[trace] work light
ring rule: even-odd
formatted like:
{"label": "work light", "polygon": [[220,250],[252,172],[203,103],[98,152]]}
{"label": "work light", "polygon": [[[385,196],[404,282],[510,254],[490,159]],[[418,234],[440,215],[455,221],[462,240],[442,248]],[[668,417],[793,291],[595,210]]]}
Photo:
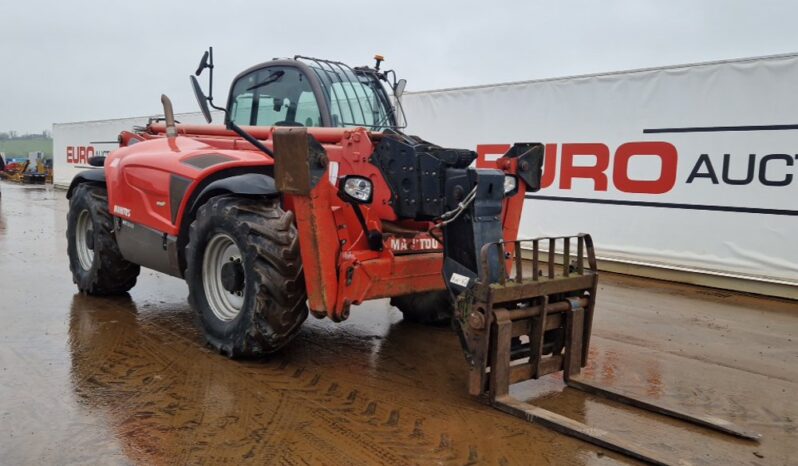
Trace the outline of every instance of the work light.
{"label": "work light", "polygon": [[344,179],[343,186],[343,192],[352,200],[363,203],[367,203],[371,201],[372,195],[372,182],[366,178],[357,176],[349,176]]}

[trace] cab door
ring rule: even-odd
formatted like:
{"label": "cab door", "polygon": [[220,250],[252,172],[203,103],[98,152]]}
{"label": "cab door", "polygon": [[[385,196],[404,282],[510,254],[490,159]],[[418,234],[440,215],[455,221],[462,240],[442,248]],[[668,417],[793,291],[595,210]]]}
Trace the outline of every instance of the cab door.
{"label": "cab door", "polygon": [[295,66],[269,66],[245,73],[238,77],[231,89],[229,105],[229,118],[239,126],[295,126],[318,127],[323,126],[322,114],[311,82],[307,75]]}

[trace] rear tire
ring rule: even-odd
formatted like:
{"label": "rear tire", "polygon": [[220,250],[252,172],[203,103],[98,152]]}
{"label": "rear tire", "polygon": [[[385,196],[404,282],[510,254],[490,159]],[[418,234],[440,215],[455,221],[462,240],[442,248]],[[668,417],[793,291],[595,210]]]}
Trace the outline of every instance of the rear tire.
{"label": "rear tire", "polygon": [[108,210],[107,189],[101,186],[84,183],[77,186],[73,192],[67,217],[67,251],[74,282],[80,291],[93,295],[113,295],[125,293],[135,285],[140,269],[138,265],[124,259],[116,242],[112,218]]}
{"label": "rear tire", "polygon": [[451,320],[453,313],[453,305],[448,291],[444,290],[434,291],[417,293],[391,298],[391,304],[399,309],[403,314],[405,320],[428,325],[441,326],[448,324]]}
{"label": "rear tire", "polygon": [[283,211],[277,199],[256,199],[225,195],[212,198],[198,210],[195,221],[190,225],[189,242],[186,248],[186,280],[189,286],[189,300],[197,313],[207,341],[216,350],[231,358],[257,356],[277,351],[293,338],[308,315],[306,296],[297,232],[293,222],[293,213]]}

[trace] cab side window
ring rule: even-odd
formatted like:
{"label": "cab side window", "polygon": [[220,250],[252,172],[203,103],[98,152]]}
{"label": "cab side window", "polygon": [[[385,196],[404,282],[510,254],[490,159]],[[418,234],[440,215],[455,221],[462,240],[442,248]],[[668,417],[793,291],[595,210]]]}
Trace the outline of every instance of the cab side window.
{"label": "cab side window", "polygon": [[236,81],[233,89],[230,113],[231,120],[239,125],[266,126],[321,126],[321,116],[318,104],[307,79],[297,68],[274,66],[254,71]]}

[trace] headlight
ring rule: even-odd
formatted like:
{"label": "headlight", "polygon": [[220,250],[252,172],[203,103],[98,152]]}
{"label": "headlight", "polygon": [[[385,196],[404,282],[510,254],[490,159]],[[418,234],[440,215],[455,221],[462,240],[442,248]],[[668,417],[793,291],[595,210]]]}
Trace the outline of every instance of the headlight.
{"label": "headlight", "polygon": [[367,203],[371,201],[372,195],[372,182],[366,178],[354,176],[349,177],[345,178],[342,188],[343,192],[352,200],[363,203]]}
{"label": "headlight", "polygon": [[507,195],[511,194],[515,192],[517,188],[517,178],[512,175],[505,175],[504,180],[504,194]]}

